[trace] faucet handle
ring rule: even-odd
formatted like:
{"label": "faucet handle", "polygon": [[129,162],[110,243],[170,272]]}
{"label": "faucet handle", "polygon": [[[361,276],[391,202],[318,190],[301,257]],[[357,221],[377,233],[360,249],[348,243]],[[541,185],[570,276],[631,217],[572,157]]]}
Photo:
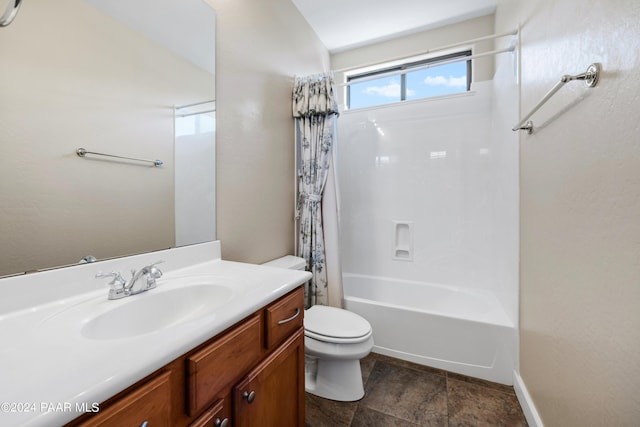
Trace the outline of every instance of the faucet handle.
{"label": "faucet handle", "polygon": [[[151,264],[147,265],[140,270],[142,272],[145,274],[150,274],[150,273],[154,268],[155,270],[156,271],[161,271],[155,267],[156,265],[164,262],[162,259]],[[136,276],[136,270],[132,268],[131,272],[132,276]],[[158,278],[160,277],[155,277]]]}
{"label": "faucet handle", "polygon": [[128,292],[125,287],[126,281],[119,272],[114,272],[107,273],[99,272],[95,276],[96,278],[105,277],[113,277],[112,281],[107,284],[110,286],[108,297],[108,299],[119,299],[127,296]]}
{"label": "faucet handle", "polygon": [[145,267],[147,271],[147,278],[146,282],[147,286],[147,289],[152,289],[156,287],[156,279],[161,278],[163,273],[160,269],[155,266],[164,261],[158,261]]}
{"label": "faucet handle", "polygon": [[149,265],[149,273],[154,279],[158,279],[162,277],[162,271],[158,268],[155,265],[165,262],[161,260]]}
{"label": "faucet handle", "polygon": [[112,281],[108,283],[109,286],[117,284],[121,286],[121,287],[125,285],[126,284],[126,280],[122,277],[120,273],[115,271],[110,273],[98,272],[95,276],[96,278],[107,277],[113,277]]}

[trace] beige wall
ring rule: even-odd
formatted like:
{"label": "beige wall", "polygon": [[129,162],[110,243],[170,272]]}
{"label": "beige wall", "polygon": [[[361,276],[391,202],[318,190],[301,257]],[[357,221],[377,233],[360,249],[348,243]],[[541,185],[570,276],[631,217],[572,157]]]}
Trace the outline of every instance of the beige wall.
{"label": "beige wall", "polygon": [[545,426],[637,426],[640,419],[640,238],[640,83],[640,3],[636,0],[617,0],[583,3],[567,0],[539,0],[532,2],[516,2],[504,0],[499,2],[496,20],[498,31],[522,24],[521,113],[526,113],[563,74],[582,73],[591,62],[601,62],[604,71],[598,88],[586,89],[579,81],[567,85],[533,117],[536,131],[531,137],[521,132],[521,230],[520,373]]}
{"label": "beige wall", "polygon": [[293,252],[294,172],[294,124],[291,111],[291,93],[294,75],[306,75],[328,70],[329,64],[327,51],[290,0],[208,0],[217,12],[217,79],[217,237],[221,241],[223,258],[229,260],[258,263]]}

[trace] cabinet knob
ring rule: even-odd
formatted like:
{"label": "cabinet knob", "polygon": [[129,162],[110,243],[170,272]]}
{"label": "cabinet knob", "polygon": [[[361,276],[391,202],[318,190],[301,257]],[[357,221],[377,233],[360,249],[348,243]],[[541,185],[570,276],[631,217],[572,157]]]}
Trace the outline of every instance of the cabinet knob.
{"label": "cabinet knob", "polygon": [[148,423],[148,421],[144,421],[141,425],[140,427],[147,427]]}
{"label": "cabinet knob", "polygon": [[227,418],[222,419],[224,420],[220,420],[220,418],[216,418],[214,422],[214,427],[228,427],[229,425],[229,419]]}
{"label": "cabinet knob", "polygon": [[256,392],[254,391],[249,392],[245,391],[242,396],[243,398],[247,400],[248,403],[252,403],[254,401]]}

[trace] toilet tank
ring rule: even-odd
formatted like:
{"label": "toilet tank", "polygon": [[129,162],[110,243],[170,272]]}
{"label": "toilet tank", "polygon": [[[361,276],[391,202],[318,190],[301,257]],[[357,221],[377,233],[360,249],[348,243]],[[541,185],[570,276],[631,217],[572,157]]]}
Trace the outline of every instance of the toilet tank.
{"label": "toilet tank", "polygon": [[291,255],[287,255],[280,258],[278,258],[262,264],[262,265],[272,267],[288,269],[301,270],[305,270],[306,266],[306,261],[302,258],[295,256]]}

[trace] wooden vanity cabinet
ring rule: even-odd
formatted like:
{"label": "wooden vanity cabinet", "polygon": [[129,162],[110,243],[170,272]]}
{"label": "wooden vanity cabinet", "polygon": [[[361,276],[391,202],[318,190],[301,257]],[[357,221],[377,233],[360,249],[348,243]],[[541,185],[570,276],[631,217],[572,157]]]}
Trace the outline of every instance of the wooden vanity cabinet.
{"label": "wooden vanity cabinet", "polygon": [[[195,427],[270,426],[289,427],[304,426],[304,366],[303,289],[298,288],[253,314],[100,405],[100,413],[86,414],[66,425],[87,427],[92,426],[108,427],[141,426],[147,420],[147,426]],[[152,422],[137,414],[133,419],[125,417],[132,408],[142,408],[154,417]]]}

